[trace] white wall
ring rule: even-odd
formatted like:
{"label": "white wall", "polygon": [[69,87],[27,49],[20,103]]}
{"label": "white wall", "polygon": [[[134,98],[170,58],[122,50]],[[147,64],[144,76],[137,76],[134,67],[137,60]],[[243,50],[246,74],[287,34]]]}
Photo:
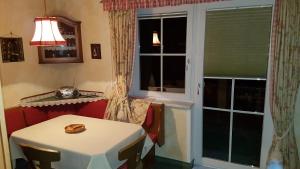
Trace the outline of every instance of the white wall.
{"label": "white wall", "polygon": [[[0,123],[0,168],[3,169],[4,169],[4,156],[3,145],[2,141],[1,128],[1,120]],[[5,16],[4,18],[2,11],[1,13],[2,9],[3,11],[4,1],[0,1],[0,21],[4,20]],[[1,96],[0,96],[1,98],[3,97]],[[1,27],[0,29],[1,31]]]}
{"label": "white wall", "polygon": [[[0,0],[1,5],[0,16],[0,36],[9,36],[10,31],[23,38],[23,43],[25,62],[5,63],[0,62],[1,79],[2,83],[4,98],[4,104],[6,108],[18,105],[20,99],[24,97],[54,90],[62,86],[73,84],[74,78],[78,89],[104,91],[107,85],[110,84],[112,77],[112,72],[110,46],[110,37],[108,19],[107,14],[101,9],[102,5],[98,1],[90,0],[59,0],[47,1],[47,9],[49,15],[63,15],[72,19],[82,21],[82,33],[83,55],[84,63],[54,64],[38,64],[38,56],[37,47],[28,45],[34,33],[34,23],[33,21],[35,17],[43,15],[43,1],[39,0],[28,0],[24,1],[16,0]],[[101,43],[102,55],[102,60],[91,60],[90,48],[90,43]]]}
{"label": "white wall", "polygon": [[[104,91],[108,85],[110,85],[113,78],[112,71],[111,42],[110,44],[110,30],[108,17],[108,13],[102,9],[102,5],[99,1],[95,0],[53,0],[56,4],[56,8],[52,12],[53,15],[61,15],[76,20],[81,21],[82,44],[84,59],[84,63],[82,64],[75,65],[64,70],[66,73],[66,75],[73,75],[73,76],[64,78],[65,83],[69,83],[73,81],[74,76],[76,80],[76,86],[81,89],[92,90],[97,90]],[[101,60],[95,59],[91,59],[91,55],[90,46],[91,43],[101,43],[101,52],[102,58]]]}
{"label": "white wall", "polygon": [[190,130],[189,126],[190,122],[190,117],[191,113],[189,109],[177,108],[172,107],[168,106],[165,106],[165,143],[166,144],[161,147],[156,146],[156,155],[159,156],[171,159],[173,159],[186,162],[191,162],[190,155],[189,156],[190,150],[189,151],[190,144]]}

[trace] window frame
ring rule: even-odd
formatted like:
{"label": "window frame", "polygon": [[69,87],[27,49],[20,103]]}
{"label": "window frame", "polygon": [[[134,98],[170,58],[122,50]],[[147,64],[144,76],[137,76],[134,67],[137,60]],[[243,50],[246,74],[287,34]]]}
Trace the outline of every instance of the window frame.
{"label": "window frame", "polygon": [[[136,42],[135,46],[136,46],[133,74],[133,78],[132,85],[130,89],[130,95],[141,97],[147,97],[159,99],[164,100],[172,100],[187,101],[192,102],[192,96],[191,91],[192,87],[191,80],[193,79],[192,74],[192,50],[193,46],[192,41],[192,10],[193,9],[191,5],[181,5],[183,6],[169,7],[162,7],[156,8],[142,9],[138,10],[136,22],[138,23],[139,18],[143,19],[147,17],[148,18],[169,18],[186,16],[187,20],[186,39],[186,52],[178,55],[185,56],[185,93],[177,93],[157,91],[152,91],[142,90],[140,84],[140,55],[148,55],[148,53],[140,53],[140,49],[139,34],[138,24],[136,28],[137,31],[136,36]],[[162,50],[159,55],[161,59],[164,57],[169,57],[166,55],[172,55],[172,53],[162,53]],[[161,75],[163,72],[161,69]],[[163,83],[161,80],[161,84]],[[152,55],[154,54],[149,54]],[[174,54],[177,55],[179,54]]]}

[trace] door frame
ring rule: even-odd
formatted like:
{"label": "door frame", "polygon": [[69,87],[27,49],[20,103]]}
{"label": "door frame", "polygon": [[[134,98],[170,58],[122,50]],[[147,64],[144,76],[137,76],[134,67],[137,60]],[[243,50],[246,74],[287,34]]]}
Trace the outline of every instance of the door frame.
{"label": "door frame", "polygon": [[5,118],[4,111],[3,98],[2,87],[1,80],[0,83],[0,130],[1,128],[0,134],[1,134],[0,138],[2,142],[2,145],[1,144],[0,146],[2,146],[3,152],[4,160],[4,164],[6,169],[11,169],[11,163],[9,147],[8,139],[7,134]]}

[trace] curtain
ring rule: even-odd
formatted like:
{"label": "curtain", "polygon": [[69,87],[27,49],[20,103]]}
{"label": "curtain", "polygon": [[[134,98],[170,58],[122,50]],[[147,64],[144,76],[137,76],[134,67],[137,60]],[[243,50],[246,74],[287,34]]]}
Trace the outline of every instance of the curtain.
{"label": "curtain", "polygon": [[204,3],[214,2],[221,1],[225,1],[223,0],[102,0],[104,10],[110,11],[115,10],[124,10],[142,8],[149,8],[167,6],[173,6],[185,4]]}
{"label": "curtain", "polygon": [[132,79],[134,58],[135,42],[135,28],[136,14],[135,10],[126,10],[122,11],[109,11],[109,20],[111,35],[112,55],[114,63],[114,69],[115,77],[123,77],[126,83],[127,87],[130,87]]}
{"label": "curtain", "polygon": [[271,89],[270,93],[271,97],[271,109],[275,132],[273,139],[272,146],[270,150],[270,155],[275,153],[277,146],[282,154],[284,169],[300,169],[299,155],[298,154],[294,131],[294,119],[296,98],[300,80],[300,0],[278,0],[276,3],[273,26],[272,49],[271,57],[272,61],[272,70]]}
{"label": "curtain", "polygon": [[110,92],[111,93],[106,93],[106,97],[109,98],[109,102],[105,113],[105,119],[127,122],[142,125],[144,122],[146,118],[148,108],[150,104],[150,102],[142,99],[129,99],[127,95],[128,91],[127,90],[126,81],[124,77],[125,76],[118,76],[115,84]]}
{"label": "curtain", "polygon": [[139,99],[135,99],[133,100],[128,98],[128,93],[132,80],[134,58],[135,44],[135,29],[136,11],[132,9],[127,10],[117,11],[109,11],[109,20],[111,33],[112,53],[114,70],[116,81],[114,85],[110,91],[106,95],[109,101],[105,114],[105,119],[127,122],[138,124],[142,125],[146,117],[146,115],[150,102]]}

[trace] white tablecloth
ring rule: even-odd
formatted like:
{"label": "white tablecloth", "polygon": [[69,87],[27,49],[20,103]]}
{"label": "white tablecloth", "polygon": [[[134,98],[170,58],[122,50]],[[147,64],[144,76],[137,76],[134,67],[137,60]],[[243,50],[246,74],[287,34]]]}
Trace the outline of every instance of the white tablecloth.
{"label": "white tablecloth", "polygon": [[[144,131],[141,126],[133,124],[93,118],[71,115],[64,115],[17,131],[13,133],[10,138],[11,155],[13,161],[18,158],[25,158],[18,144],[20,143],[29,144],[57,150],[61,152],[61,160],[52,164],[53,167],[57,169],[117,169],[123,162],[118,160],[118,152],[120,149],[136,139],[144,133]],[[85,124],[87,130],[81,133],[73,134],[66,134],[63,127],[73,123],[78,123]]]}

